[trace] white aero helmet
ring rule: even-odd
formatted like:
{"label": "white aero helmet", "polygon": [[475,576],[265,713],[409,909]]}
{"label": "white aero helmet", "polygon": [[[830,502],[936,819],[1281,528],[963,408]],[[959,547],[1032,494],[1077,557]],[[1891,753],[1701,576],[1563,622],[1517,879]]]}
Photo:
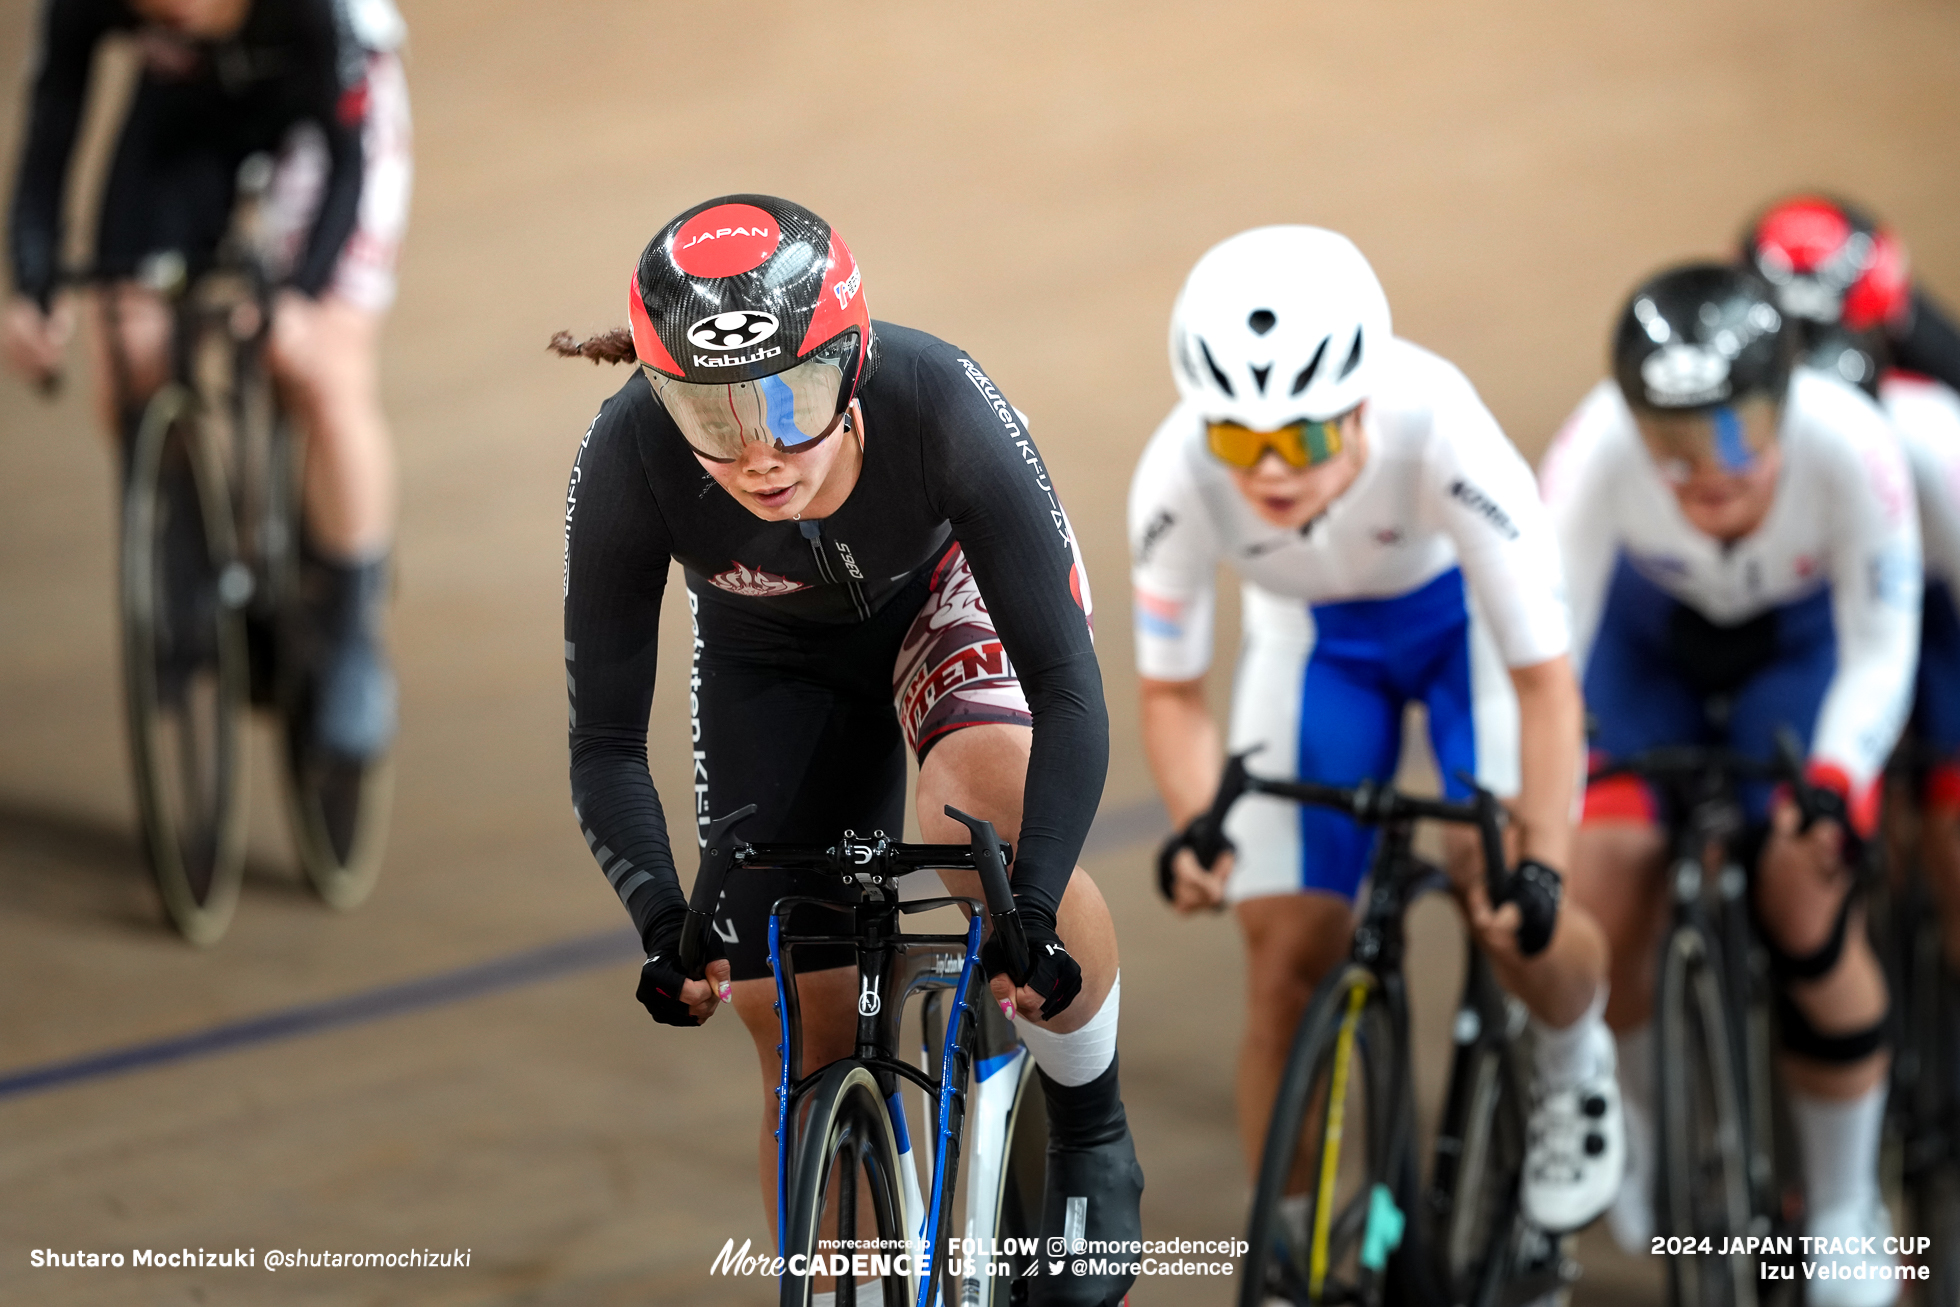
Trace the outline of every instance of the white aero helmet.
{"label": "white aero helmet", "polygon": [[1268,432],[1304,418],[1322,422],[1349,410],[1370,395],[1392,329],[1386,296],[1370,265],[1351,241],[1336,232],[1302,225],[1260,227],[1234,236],[1208,250],[1192,269],[1173,310],[1170,339],[1172,369],[1182,397],[1201,408],[1206,418]]}

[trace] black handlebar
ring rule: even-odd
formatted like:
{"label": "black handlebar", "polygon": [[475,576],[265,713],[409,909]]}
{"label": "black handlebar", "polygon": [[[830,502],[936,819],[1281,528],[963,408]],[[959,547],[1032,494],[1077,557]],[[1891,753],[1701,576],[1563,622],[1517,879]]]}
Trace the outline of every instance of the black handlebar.
{"label": "black handlebar", "polygon": [[1849,829],[1842,799],[1831,790],[1813,784],[1805,777],[1805,753],[1799,736],[1787,726],[1776,731],[1773,758],[1766,760],[1725,748],[1687,745],[1659,747],[1641,752],[1590,771],[1590,782],[1616,776],[1633,776],[1667,785],[1699,782],[1714,777],[1775,782],[1787,786],[1801,817],[1801,829],[1807,831],[1820,819],[1834,819]]}
{"label": "black handlebar", "polygon": [[705,932],[712,928],[712,916],[721,896],[725,882],[739,852],[754,847],[732,835],[734,828],[756,814],[757,806],[751,803],[710,823],[705,838],[705,845],[683,925],[679,947],[679,963],[684,974],[699,979],[705,965]]}
{"label": "black handlebar", "polygon": [[[683,974],[700,979],[706,960],[706,937],[728,876],[738,863],[763,869],[849,874],[863,869],[865,860],[845,857],[846,842],[827,848],[786,844],[750,844],[732,832],[757,812],[752,803],[711,822],[704,837],[705,845],[682,928],[678,959]],[[882,844],[883,871],[899,873],[915,870],[972,868],[979,873],[985,902],[1008,976],[1018,985],[1025,982],[1029,968],[1028,946],[1007,873],[1012,847],[998,838],[990,822],[947,806],[946,814],[966,826],[971,836],[970,846]]]}
{"label": "black handlebar", "polygon": [[986,902],[1007,975],[1018,986],[1025,983],[1030,969],[1029,952],[1025,932],[1014,901],[1006,869],[1005,846],[997,837],[990,823],[947,805],[944,812],[967,827],[971,834],[972,862],[980,877]]}
{"label": "black handlebar", "polygon": [[[1460,777],[1473,788],[1474,796],[1468,803],[1419,797],[1367,781],[1353,787],[1263,778],[1250,773],[1244,763],[1255,749],[1229,756],[1209,810],[1193,820],[1178,838],[1209,868],[1227,843],[1223,831],[1224,820],[1234,803],[1245,794],[1262,794],[1342,812],[1360,825],[1382,825],[1396,822],[1429,819],[1477,827],[1485,872],[1486,891],[1493,906],[1516,899],[1525,918],[1520,929],[1520,948],[1528,956],[1539,952],[1549,942],[1558,902],[1557,877],[1550,869],[1538,868],[1518,896],[1509,893],[1518,877],[1507,870],[1503,840],[1504,808],[1497,798],[1468,776]],[[1169,868],[1160,863],[1160,876]]]}

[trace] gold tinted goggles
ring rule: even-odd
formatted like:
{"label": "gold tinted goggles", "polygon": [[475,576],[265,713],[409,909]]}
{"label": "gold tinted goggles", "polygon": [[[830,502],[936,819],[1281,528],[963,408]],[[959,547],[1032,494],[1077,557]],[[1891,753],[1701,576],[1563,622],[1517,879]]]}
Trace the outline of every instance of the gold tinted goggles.
{"label": "gold tinted goggles", "polygon": [[1229,421],[1207,421],[1208,447],[1213,456],[1226,465],[1240,469],[1252,469],[1270,449],[1292,468],[1300,469],[1328,461],[1342,452],[1343,444],[1340,427],[1348,415],[1344,413],[1326,421],[1303,419],[1270,431],[1260,431]]}

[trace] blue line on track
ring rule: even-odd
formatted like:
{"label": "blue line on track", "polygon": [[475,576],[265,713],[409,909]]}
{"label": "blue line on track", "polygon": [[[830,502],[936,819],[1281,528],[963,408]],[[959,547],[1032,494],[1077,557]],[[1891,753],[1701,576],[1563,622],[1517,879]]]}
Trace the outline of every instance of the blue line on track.
{"label": "blue line on track", "polygon": [[576,938],[431,976],[314,1003],[300,1005],[174,1037],[132,1045],[0,1075],[0,1099],[39,1092],[65,1085],[409,1013],[599,967],[635,960],[641,956],[636,932],[629,928]]}
{"label": "blue line on track", "polygon": [[[427,977],[372,989],[334,999],[299,1005],[173,1037],[136,1044],[0,1074],[0,1099],[28,1095],[67,1085],[401,1015],[642,957],[636,931],[624,928],[571,939]],[[1085,857],[1113,851],[1157,834],[1167,827],[1162,808],[1154,799],[1099,813],[1084,847]]]}

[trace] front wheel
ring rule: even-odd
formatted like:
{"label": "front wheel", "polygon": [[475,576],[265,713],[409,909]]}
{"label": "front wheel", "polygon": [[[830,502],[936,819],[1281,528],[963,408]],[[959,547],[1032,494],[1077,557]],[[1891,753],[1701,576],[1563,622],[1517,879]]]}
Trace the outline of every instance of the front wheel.
{"label": "front wheel", "polygon": [[1528,1227],[1519,1211],[1519,1186],[1526,1140],[1521,1080],[1513,1039],[1525,1026],[1523,1006],[1496,990],[1479,955],[1471,953],[1472,976],[1455,1021],[1456,1048],[1443,1119],[1436,1141],[1429,1206],[1435,1225],[1436,1270],[1451,1303],[1488,1307],[1503,1301],[1531,1301],[1541,1294],[1510,1292],[1525,1279],[1547,1276],[1544,1291],[1551,1294],[1562,1288],[1558,1240]]}
{"label": "front wheel", "polygon": [[1247,1237],[1249,1246],[1239,1299],[1241,1307],[1261,1307],[1276,1301],[1295,1304],[1379,1304],[1385,1300],[1387,1255],[1400,1244],[1405,1217],[1398,1204],[1391,1144],[1399,1127],[1395,1086],[1404,1082],[1398,1026],[1379,977],[1364,967],[1351,964],[1324,981],[1302,1019],[1270,1118]]}
{"label": "front wheel", "polygon": [[[887,1109],[872,1073],[860,1063],[846,1060],[826,1069],[795,1115],[797,1136],[793,1151],[784,1253],[790,1261],[779,1286],[781,1307],[809,1307],[816,1293],[833,1293],[836,1307],[903,1307],[909,1301],[911,1280],[906,1271],[918,1249],[906,1242],[897,1141]],[[869,1258],[870,1279],[857,1281],[851,1266],[853,1253]]]}
{"label": "front wheel", "polygon": [[1696,925],[1674,927],[1664,942],[1656,1009],[1657,1065],[1669,1069],[1659,1085],[1657,1123],[1659,1150],[1657,1228],[1670,1252],[1667,1262],[1672,1303],[1680,1307],[1753,1307],[1757,1300],[1753,1258],[1727,1252],[1731,1237],[1751,1234],[1750,1134],[1742,1114],[1727,1001],[1721,981],[1721,965],[1709,937]]}
{"label": "front wheel", "polygon": [[189,942],[206,946],[221,937],[232,918],[242,878],[247,818],[243,740],[249,681],[243,609],[251,597],[252,575],[238,559],[223,463],[197,400],[182,385],[170,385],[150,400],[130,445],[125,479],[119,580],[126,708],[135,788],[146,853],[170,919]]}

